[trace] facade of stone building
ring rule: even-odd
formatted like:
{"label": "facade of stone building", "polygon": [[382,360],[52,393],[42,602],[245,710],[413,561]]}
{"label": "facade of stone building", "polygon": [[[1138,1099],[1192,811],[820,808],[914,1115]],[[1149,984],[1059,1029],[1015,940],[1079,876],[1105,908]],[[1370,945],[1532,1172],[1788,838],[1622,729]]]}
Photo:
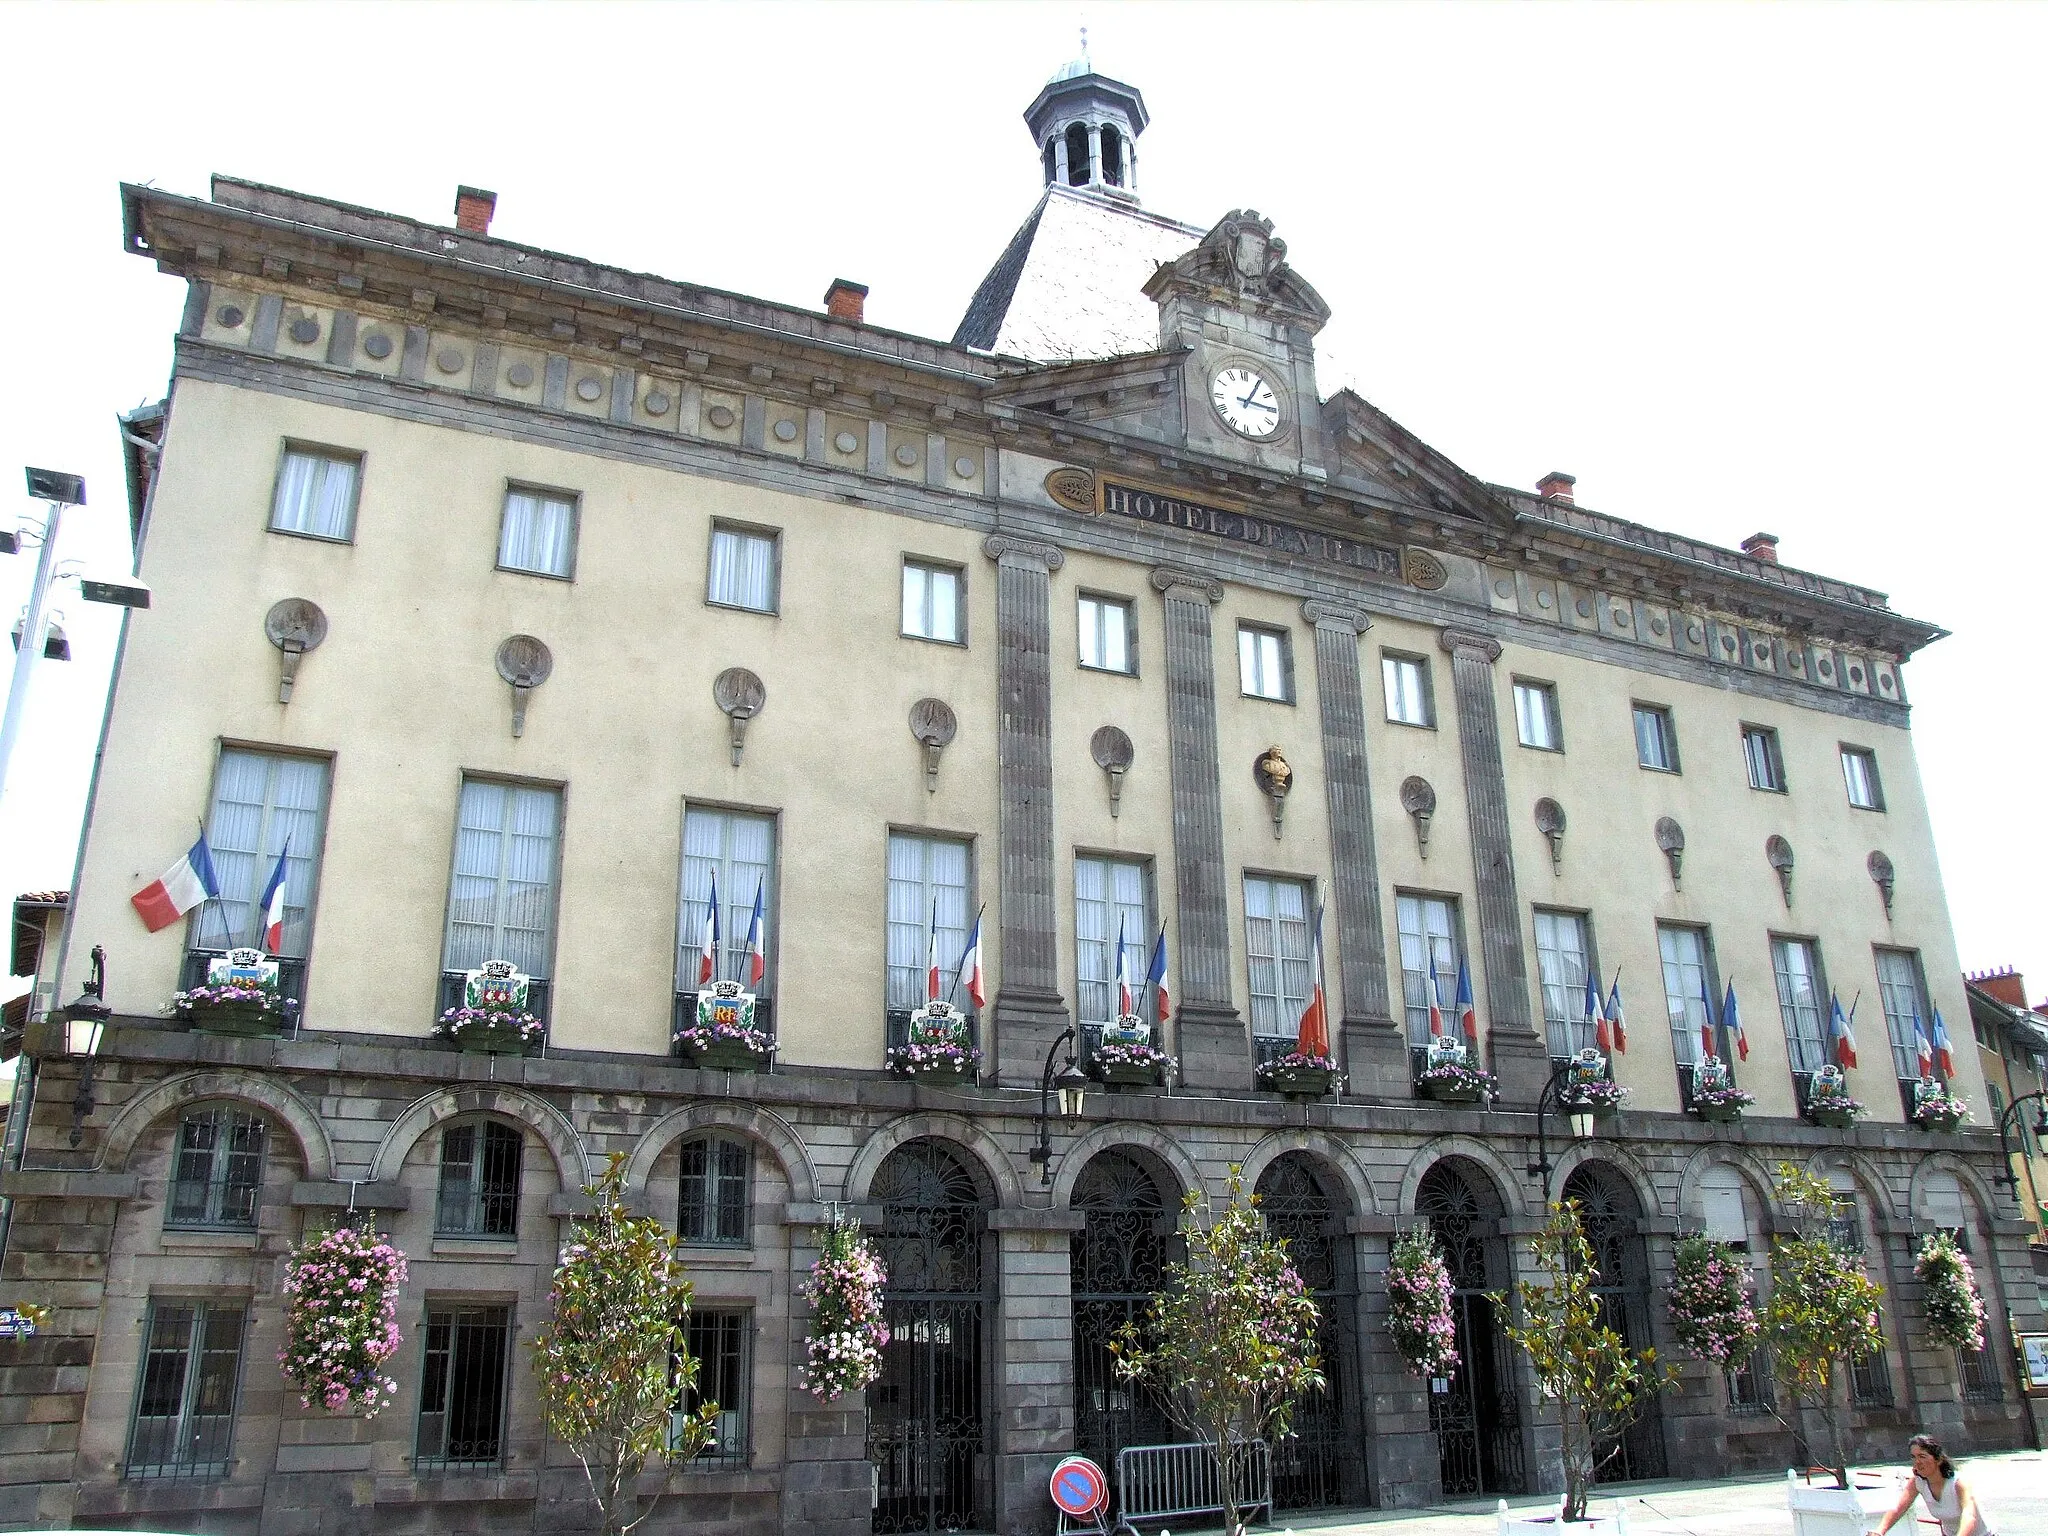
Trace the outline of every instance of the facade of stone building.
{"label": "facade of stone building", "polygon": [[[582,1473],[542,1433],[526,1354],[579,1187],[618,1152],[635,1202],[675,1225],[698,1295],[690,1333],[723,1420],[650,1532],[1049,1531],[1052,1462],[1175,1438],[1156,1403],[1113,1377],[1105,1341],[1159,1284],[1183,1191],[1217,1193],[1239,1165],[1323,1303],[1328,1386],[1272,1457],[1280,1512],[1537,1489],[1554,1476],[1555,1426],[1490,1311],[1550,1193],[1584,1201],[1617,1311],[1637,1339],[1670,1347],[1659,1296],[1678,1232],[1703,1228],[1765,1253],[1778,1160],[1827,1169],[1886,1304],[1888,1351],[1853,1383],[1859,1455],[1923,1426],[1987,1450],[2025,1437],[2010,1350],[1960,1360],[1927,1341],[1910,1267],[1916,1233],[1963,1228],[1996,1315],[2040,1315],[1990,1138],[1914,1125],[1914,1023],[1969,1017],[1909,735],[1903,662],[1940,633],[1857,586],[1578,506],[1561,474],[1530,495],[1471,477],[1351,391],[1318,392],[1314,341],[1329,312],[1264,218],[1241,210],[1204,229],[1147,212],[1135,189],[1142,97],[1080,64],[1058,74],[1026,113],[1048,186],[946,342],[866,325],[859,285],[835,283],[823,313],[717,292],[494,239],[490,195],[463,189],[451,227],[221,178],[207,200],[125,187],[126,246],[188,285],[170,393],[136,477],[150,610],[127,621],[55,996],[73,997],[100,946],[113,1018],[93,1059],[69,1056],[61,1020],[32,1021],[7,1171],[6,1297],[49,1302],[53,1324],[0,1360],[0,1521],[270,1533],[579,1525]],[[371,1420],[303,1408],[278,1377],[280,1257],[307,1232],[371,1220],[410,1255],[396,1401]],[[823,1405],[796,1386],[817,1225],[835,1205],[867,1222],[889,1262],[892,1344],[875,1388]],[[1763,1364],[1728,1380],[1697,1366],[1615,1450],[1609,1475],[1784,1466],[1796,1453]],[[1041,1078],[1075,1025],[1085,1068],[1115,1011],[1115,933],[1145,962],[1165,932],[1172,1077],[1040,1120]],[[715,878],[721,977],[742,977],[758,898],[772,1072],[701,1070],[672,1054]],[[1450,1253],[1466,1364],[1440,1393],[1401,1371],[1383,1327],[1389,1239],[1428,1221]],[[264,876],[284,858],[286,1031],[248,1039],[191,1029],[164,1005],[261,928]],[[948,1085],[890,1073],[935,951],[948,995],[978,912],[988,999],[971,1013],[980,1073]],[[1583,1141],[1538,1111],[1553,1065],[1593,1043],[1586,974],[1626,1002],[1625,1112]],[[434,1026],[488,960],[527,975],[546,1040],[532,1055],[462,1054]],[[1417,1092],[1434,981],[1455,1028],[1462,971],[1498,1102],[1446,1105]],[[1858,1124],[1828,1129],[1802,1114],[1833,993],[1859,995]],[[1320,982],[1346,1083],[1304,1100],[1259,1086]],[[222,896],[155,933],[129,903],[188,843],[205,825]],[[1756,1102],[1731,1126],[1693,1112],[1704,1039]],[[1952,1087],[1982,1105],[1977,1055],[1956,1050]]]}

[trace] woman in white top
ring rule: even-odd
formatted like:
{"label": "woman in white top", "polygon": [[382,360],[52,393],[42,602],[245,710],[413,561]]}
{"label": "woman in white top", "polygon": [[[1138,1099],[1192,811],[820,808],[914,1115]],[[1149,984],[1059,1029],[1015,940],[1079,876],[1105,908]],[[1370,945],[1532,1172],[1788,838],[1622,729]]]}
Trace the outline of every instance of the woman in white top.
{"label": "woman in white top", "polygon": [[1957,1476],[1955,1467],[1937,1440],[1923,1434],[1914,1436],[1908,1444],[1913,1472],[1893,1509],[1878,1528],[1877,1536],[1889,1531],[1893,1524],[1906,1516],[1916,1496],[1922,1500],[1930,1517],[1938,1522],[1943,1536],[1994,1536],[1971,1492]]}

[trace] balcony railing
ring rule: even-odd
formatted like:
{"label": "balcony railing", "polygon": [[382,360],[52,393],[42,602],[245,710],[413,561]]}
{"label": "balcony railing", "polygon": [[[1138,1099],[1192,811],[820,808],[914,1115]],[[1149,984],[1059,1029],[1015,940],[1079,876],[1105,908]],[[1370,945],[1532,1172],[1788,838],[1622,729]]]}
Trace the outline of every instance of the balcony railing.
{"label": "balcony railing", "polygon": [[[676,1030],[695,1024],[697,1013],[697,989],[693,988],[687,991],[678,991],[675,995],[672,1011],[672,1037]],[[771,1037],[776,1038],[774,997],[757,996],[755,1003],[753,1028]]]}
{"label": "balcony railing", "polygon": [[[885,1010],[885,1047],[893,1050],[910,1044],[911,1010],[890,1008]],[[970,1046],[979,1049],[978,1025],[978,1015],[969,1011],[964,1015],[967,1026]]]}
{"label": "balcony railing", "polygon": [[[434,1017],[436,1022],[445,1011],[463,1006],[466,993],[467,973],[460,971],[444,971],[441,975]],[[530,980],[526,1011],[538,1018],[545,1027],[550,1021],[551,986],[547,980],[535,978]]]}
{"label": "balcony railing", "polygon": [[1254,1068],[1255,1072],[1276,1060],[1295,1051],[1298,1041],[1298,1036],[1272,1036],[1255,1034],[1252,1038]]}
{"label": "balcony railing", "polygon": [[[302,957],[274,956],[278,969],[279,994],[287,1021],[296,1026],[303,1011],[308,961]],[[188,949],[182,963],[178,987],[180,991],[205,985],[210,962],[225,957],[226,949]]]}
{"label": "balcony railing", "polygon": [[1898,1078],[1898,1088],[1905,1117],[1909,1123],[1913,1121],[1917,1105],[1916,1096],[1919,1078],[1903,1078]]}

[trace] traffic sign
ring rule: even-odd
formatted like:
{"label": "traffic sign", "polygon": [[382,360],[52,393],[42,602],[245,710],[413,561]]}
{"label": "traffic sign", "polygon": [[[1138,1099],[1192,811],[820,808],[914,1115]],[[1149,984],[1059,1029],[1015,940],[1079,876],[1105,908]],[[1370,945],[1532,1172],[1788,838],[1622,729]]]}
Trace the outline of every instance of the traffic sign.
{"label": "traffic sign", "polygon": [[1071,1518],[1086,1518],[1107,1505],[1108,1495],[1106,1478],[1101,1468],[1086,1457],[1071,1456],[1062,1460],[1053,1470],[1050,1481],[1050,1492],[1055,1504]]}

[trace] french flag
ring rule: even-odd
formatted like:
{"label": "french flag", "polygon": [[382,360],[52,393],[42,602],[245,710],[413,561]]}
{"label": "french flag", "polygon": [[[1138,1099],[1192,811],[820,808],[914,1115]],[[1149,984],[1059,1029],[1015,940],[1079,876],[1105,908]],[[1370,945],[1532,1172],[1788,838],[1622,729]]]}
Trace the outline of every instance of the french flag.
{"label": "french flag", "polygon": [[1916,1010],[1913,1023],[1913,1038],[1920,1077],[1930,1079],[1933,1075],[1933,1053]]}
{"label": "french flag", "polygon": [[1321,941],[1322,909],[1319,905],[1316,913],[1311,960],[1311,996],[1299,1020],[1296,1049],[1300,1055],[1324,1058],[1331,1056],[1327,1028],[1327,1013],[1322,971],[1322,946]]}
{"label": "french flag", "polygon": [[1440,1038],[1445,1034],[1440,993],[1440,983],[1432,946],[1430,951],[1428,973],[1428,1028],[1431,1038]]}
{"label": "french flag", "polygon": [[982,916],[978,913],[961,961],[959,977],[968,995],[977,1008],[985,1006],[986,999],[982,957],[981,932]]}
{"label": "french flag", "polygon": [[281,952],[286,903],[287,867],[289,845],[288,839],[280,854],[262,895],[262,906],[265,914],[263,937],[264,946],[268,953],[275,955]]}
{"label": "french flag", "polygon": [[1147,980],[1154,990],[1156,1001],[1156,1015],[1160,1024],[1166,1022],[1170,1014],[1167,978],[1167,952],[1163,926],[1154,945],[1147,976]]}
{"label": "french flag", "polygon": [[1831,991],[1831,1016],[1830,1025],[1835,1045],[1835,1053],[1839,1064],[1846,1068],[1854,1068],[1857,1064],[1857,1055],[1850,1017],[1845,1015],[1840,1005],[1838,996]]}
{"label": "french flag", "polygon": [[1624,1014],[1617,974],[1606,1003],[1606,1021],[1612,1030],[1615,1052],[1620,1053],[1627,1052]]}
{"label": "french flag", "polygon": [[765,881],[757,887],[757,896],[752,910],[747,941],[749,957],[750,985],[758,991],[765,975],[764,915]]}
{"label": "french flag", "polygon": [[1745,1061],[1750,1052],[1739,1012],[1736,996],[1731,979],[1727,984],[1723,1006],[1723,1022],[1732,1032],[1738,1058]]}
{"label": "french flag", "polygon": [[1710,1060],[1718,1057],[1716,1042],[1716,1024],[1713,1005],[1704,975],[1701,979],[1701,994],[1703,1006],[1702,1040],[1705,1058]]}
{"label": "french flag", "polygon": [[1944,1079],[1953,1079],[1955,1072],[1950,1039],[1940,1010],[1937,1006],[1933,1011],[1933,1042],[1934,1053]]}
{"label": "french flag", "polygon": [[940,1000],[940,971],[936,939],[936,903],[933,904],[928,935],[927,964],[927,1002]]}
{"label": "french flag", "polygon": [[1136,1009],[1135,989],[1123,921],[1120,916],[1115,971],[1118,999],[1117,1014],[1121,1016],[1133,1014]]}
{"label": "french flag", "polygon": [[714,870],[711,880],[707,911],[701,935],[698,984],[700,988],[710,986],[715,976],[717,965],[717,953],[721,935],[718,894]]}
{"label": "french flag", "polygon": [[1479,1041],[1475,1003],[1466,960],[1461,956],[1459,968],[1456,1001],[1458,1009],[1460,1027],[1476,1057]]}
{"label": "french flag", "polygon": [[1584,1006],[1588,1020],[1593,1023],[1596,1045],[1604,1055],[1613,1051],[1609,1026],[1602,1010],[1598,990],[1590,969],[1586,973]]}
{"label": "french flag", "polygon": [[203,829],[195,843],[163,876],[131,897],[132,903],[151,932],[161,931],[207,899],[219,897],[220,889]]}

